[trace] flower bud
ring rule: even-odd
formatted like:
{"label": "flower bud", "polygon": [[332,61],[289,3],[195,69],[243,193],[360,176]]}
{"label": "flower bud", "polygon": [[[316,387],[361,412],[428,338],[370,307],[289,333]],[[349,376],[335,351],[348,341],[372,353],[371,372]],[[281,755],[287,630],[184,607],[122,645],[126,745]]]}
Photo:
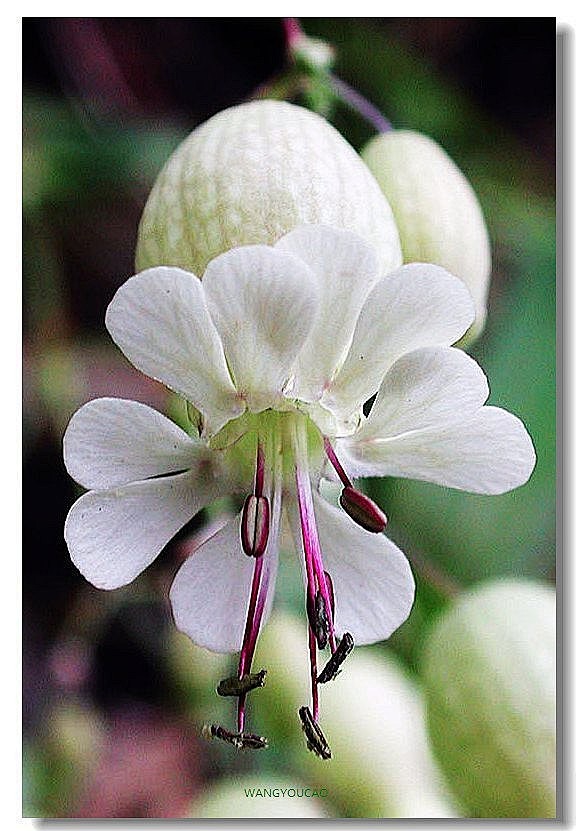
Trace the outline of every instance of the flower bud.
{"label": "flower bud", "polygon": [[555,816],[555,603],[552,588],[535,583],[507,580],[482,587],[463,596],[442,616],[432,631],[425,648],[423,663],[429,730],[437,757],[454,792],[473,817],[543,818]]}
{"label": "flower bud", "polygon": [[482,211],[474,191],[465,176],[440,146],[429,137],[412,131],[397,130],[376,136],[364,148],[362,156],[380,185],[392,208],[400,236],[404,262],[427,262],[440,265],[459,278],[466,284],[474,300],[476,308],[476,320],[466,338],[468,342],[482,331],[486,314],[486,306],[491,268],[490,244]]}
{"label": "flower bud", "polygon": [[310,778],[310,782],[327,789],[343,817],[400,817],[435,818],[456,816],[431,753],[425,731],[424,710],[418,691],[393,659],[382,651],[366,648],[355,650],[346,659],[338,676],[319,689],[320,709],[318,722],[331,750],[332,757],[326,762],[308,751],[297,711],[309,700],[309,672],[305,652],[307,633],[300,621],[287,614],[276,613],[261,635],[256,659],[268,667],[267,685],[259,694],[259,715],[271,747],[280,746],[292,752],[292,767]]}
{"label": "flower bud", "polygon": [[323,224],[353,231],[375,247],[384,274],[402,263],[397,229],[388,203],[371,173],[355,151],[324,118],[303,108],[283,102],[268,100],[250,102],[221,112],[195,130],[176,150],[160,173],[149,197],[140,224],[136,260],[137,270],[159,265],[179,266],[201,276],[208,262],[219,254],[233,247],[248,244],[272,244],[297,225],[306,223]]}

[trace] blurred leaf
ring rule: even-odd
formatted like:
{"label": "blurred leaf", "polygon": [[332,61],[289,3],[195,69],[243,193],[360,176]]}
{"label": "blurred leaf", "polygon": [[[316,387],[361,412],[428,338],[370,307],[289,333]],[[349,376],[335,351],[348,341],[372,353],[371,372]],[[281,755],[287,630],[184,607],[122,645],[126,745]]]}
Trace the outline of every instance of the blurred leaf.
{"label": "blurred leaf", "polygon": [[54,208],[55,204],[97,199],[103,195],[117,195],[119,188],[131,189],[135,186],[149,186],[165,161],[184,136],[184,132],[176,127],[148,124],[120,125],[99,123],[96,129],[64,103],[25,95],[24,102],[23,194],[25,212],[46,208]]}

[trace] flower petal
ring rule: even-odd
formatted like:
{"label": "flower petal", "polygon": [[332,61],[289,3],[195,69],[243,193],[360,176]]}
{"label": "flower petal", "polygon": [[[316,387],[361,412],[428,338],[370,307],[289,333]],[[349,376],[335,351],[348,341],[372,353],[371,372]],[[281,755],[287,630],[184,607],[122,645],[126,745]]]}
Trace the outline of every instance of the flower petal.
{"label": "flower petal", "polygon": [[298,357],[294,395],[302,400],[314,401],[319,399],[324,389],[331,381],[349,346],[360,311],[368,294],[380,277],[379,263],[374,249],[353,233],[330,227],[309,225],[298,227],[279,240],[275,249],[293,253],[305,262],[314,273],[319,291],[319,310],[310,332]]}
{"label": "flower petal", "polygon": [[218,480],[200,481],[194,474],[187,473],[139,482],[106,491],[90,491],[78,499],[69,511],[64,528],[64,535],[73,562],[86,579],[98,588],[113,589],[128,584],[153,562],[173,536],[205,505],[214,500],[221,492]]}
{"label": "flower petal", "polygon": [[373,439],[361,442],[345,440],[338,442],[339,458],[352,476],[393,476],[417,479],[476,493],[499,494],[513,489],[525,483],[533,470],[536,458],[531,439],[521,420],[507,411],[494,407],[482,407],[478,412],[462,422],[444,427],[433,427],[409,432],[389,438]]}
{"label": "flower petal", "polygon": [[474,319],[474,305],[468,290],[461,281],[438,266],[426,264],[409,264],[379,281],[367,298],[359,317],[351,345],[344,364],[324,397],[327,405],[349,412],[356,410],[378,389],[386,372],[398,358],[407,353],[424,346],[449,346],[464,334]]}
{"label": "flower petal", "polygon": [[369,415],[351,441],[387,438],[410,431],[436,426],[445,427],[451,423],[460,422],[481,408],[489,394],[488,382],[482,370],[474,360],[459,349],[448,347],[425,347],[403,356],[396,361],[385,376]]}
{"label": "flower petal", "polygon": [[[241,650],[255,560],[243,553],[240,537],[241,512],[194,552],[179,569],[169,593],[176,626],[198,645],[215,652],[237,652]],[[275,574],[277,559],[277,546],[269,542],[265,555]],[[267,602],[268,612],[273,598],[274,580],[271,581]]]}
{"label": "flower petal", "polygon": [[194,440],[170,420],[152,408],[139,402],[113,398],[102,398],[88,402],[72,416],[63,439],[64,461],[69,474],[84,487],[94,489],[108,488],[148,478],[198,467],[201,463],[210,464],[212,455],[203,443]]}
{"label": "flower petal", "polygon": [[196,276],[178,268],[159,267],[146,270],[129,279],[117,291],[107,310],[106,325],[113,339],[127,357],[138,369],[182,395],[205,415],[205,428],[207,435],[217,432],[227,421],[243,412],[244,404],[238,399],[227,368],[221,341],[207,308],[202,284]]}
{"label": "flower petal", "polygon": [[250,409],[258,411],[273,405],[281,396],[283,386],[290,374],[296,357],[311,328],[317,308],[317,292],[313,275],[302,261],[291,255],[263,245],[238,247],[221,255],[208,264],[203,280],[209,309],[223,342],[225,354],[239,394],[249,400]]}
{"label": "flower petal", "polygon": [[413,576],[407,558],[395,544],[382,534],[374,534],[366,531],[357,525],[341,510],[329,504],[319,496],[314,496],[314,506],[324,564],[332,579],[335,598],[335,627],[338,637],[345,632],[351,633],[357,645],[364,645],[386,639],[407,619],[413,603],[415,587]]}

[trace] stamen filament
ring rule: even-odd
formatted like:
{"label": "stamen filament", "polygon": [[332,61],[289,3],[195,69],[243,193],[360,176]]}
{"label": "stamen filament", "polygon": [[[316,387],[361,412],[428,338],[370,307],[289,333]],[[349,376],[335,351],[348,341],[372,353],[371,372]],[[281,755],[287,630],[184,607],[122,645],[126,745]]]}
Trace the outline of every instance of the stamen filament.
{"label": "stamen filament", "polygon": [[326,579],[323,565],[319,538],[315,519],[308,466],[306,426],[304,422],[294,420],[292,424],[292,437],[295,456],[295,473],[297,494],[300,517],[303,547],[307,564],[308,590],[310,601],[313,607],[317,589],[319,590],[324,600],[328,625],[328,634],[330,646],[332,652],[336,651],[336,644],[331,604],[331,596]]}
{"label": "stamen filament", "polygon": [[[250,649],[251,644],[256,642],[259,626],[256,628],[256,621],[255,617],[256,605],[260,588],[260,584],[264,560],[264,556],[255,559],[248,612],[238,670],[238,678],[242,678],[246,673],[250,671],[254,648]],[[243,732],[245,722],[246,692],[239,696],[237,721],[239,734]]]}
{"label": "stamen filament", "polygon": [[262,497],[264,485],[265,463],[265,456],[262,442],[259,439],[258,443],[257,452],[255,479],[254,493],[256,497]]}
{"label": "stamen filament", "polygon": [[337,457],[330,441],[327,437],[324,437],[324,446],[326,454],[335,470],[342,483],[346,487],[352,487],[352,483]]}
{"label": "stamen filament", "polygon": [[[269,548],[255,560],[251,589],[241,653],[238,668],[238,678],[241,679],[250,673],[255,650],[260,630],[272,575],[273,565]],[[272,460],[272,475],[267,487],[268,492],[273,490],[269,538],[275,546],[278,537],[281,507],[282,469],[279,438],[275,433],[269,444],[273,445]],[[266,462],[263,444],[259,441],[258,446],[254,487],[256,497],[268,500],[264,495]],[[245,723],[247,692],[243,692],[238,696],[237,718],[238,732],[243,733]]]}
{"label": "stamen filament", "polygon": [[[296,489],[302,536],[302,544],[306,566],[307,584],[307,602],[310,608],[314,608],[317,590],[324,600],[324,606],[328,623],[328,638],[332,652],[336,652],[336,639],[332,614],[331,597],[322,562],[322,555],[314,511],[308,466],[308,445],[305,422],[293,420],[292,425],[292,439],[295,459]],[[314,675],[313,694],[316,680]]]}
{"label": "stamen filament", "polygon": [[317,663],[316,638],[310,625],[308,628],[308,639],[310,659],[311,686],[312,696],[312,708],[314,721],[317,721],[319,716],[319,701],[318,694],[317,671]]}

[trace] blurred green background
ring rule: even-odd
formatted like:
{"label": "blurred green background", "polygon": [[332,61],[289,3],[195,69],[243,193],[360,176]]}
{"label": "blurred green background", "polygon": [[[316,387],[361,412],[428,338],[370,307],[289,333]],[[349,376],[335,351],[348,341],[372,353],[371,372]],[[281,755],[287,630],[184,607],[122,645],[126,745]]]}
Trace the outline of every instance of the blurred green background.
{"label": "blurred green background", "polygon": [[[148,192],[164,160],[190,130],[218,110],[251,97],[288,71],[281,19],[153,19],[31,18],[24,20],[24,728],[24,815],[54,817],[180,817],[204,810],[217,782],[232,815],[241,815],[226,791],[226,779],[296,783],[322,782],[322,762],[293,753],[281,712],[289,684],[262,698],[263,724],[280,740],[266,753],[245,755],[207,743],[198,735],[203,720],[229,719],[228,707],[212,691],[228,662],[183,644],[172,632],[166,598],[171,575],[213,518],[205,513],[188,525],[147,572],[128,588],[108,594],[86,585],[71,565],[62,536],[63,520],[78,491],[62,467],[61,438],[69,416],[85,401],[103,395],[133,398],[167,410],[165,390],[137,373],[113,346],[104,329],[104,312],[116,288],[132,273],[137,225]],[[303,20],[307,34],[327,40],[336,48],[335,72],[373,101],[395,125],[427,133],[443,146],[469,178],[483,207],[493,244],[494,265],[486,330],[471,350],[491,379],[491,403],[506,407],[524,419],[536,446],[539,461],[529,484],[507,495],[486,498],[402,480],[365,483],[390,517],[389,532],[412,560],[418,584],[417,600],[409,621],[384,645],[367,650],[386,671],[390,661],[416,692],[421,682],[422,649],[435,618],[460,592],[490,578],[519,577],[553,583],[555,575],[555,137],[554,116],[555,34],[554,19],[337,19]],[[439,780],[438,798],[419,806],[407,784],[404,799],[375,800],[374,793],[340,796],[336,782],[314,809],[304,800],[291,800],[287,816],[305,810],[333,816],[427,816],[445,804],[464,815],[473,810],[457,801]],[[342,104],[330,110],[331,121],[358,150],[374,134],[369,126]],[[298,573],[285,557],[282,610],[302,614]],[[264,816],[281,809],[273,799]]]}

